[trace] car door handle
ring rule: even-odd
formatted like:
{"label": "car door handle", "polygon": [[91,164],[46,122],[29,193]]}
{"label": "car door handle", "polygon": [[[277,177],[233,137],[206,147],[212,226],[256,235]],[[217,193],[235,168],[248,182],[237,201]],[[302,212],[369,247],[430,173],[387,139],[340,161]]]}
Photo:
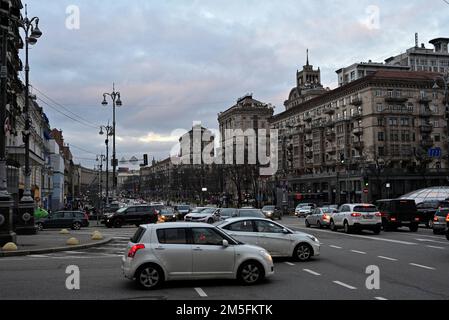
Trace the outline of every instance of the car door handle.
{"label": "car door handle", "polygon": [[161,251],[166,249],[163,247],[156,247],[155,250],[158,250]]}
{"label": "car door handle", "polygon": [[197,247],[197,248],[192,249],[195,251],[202,251],[202,248]]}

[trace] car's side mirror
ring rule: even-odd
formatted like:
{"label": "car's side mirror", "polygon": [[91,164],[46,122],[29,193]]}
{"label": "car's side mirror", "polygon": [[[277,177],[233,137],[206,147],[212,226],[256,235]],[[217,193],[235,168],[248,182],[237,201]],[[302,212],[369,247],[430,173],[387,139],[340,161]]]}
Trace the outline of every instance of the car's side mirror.
{"label": "car's side mirror", "polygon": [[288,230],[284,228],[282,231],[284,234],[288,234],[290,232]]}
{"label": "car's side mirror", "polygon": [[223,247],[228,247],[229,246],[229,242],[228,241],[224,239],[222,243]]}

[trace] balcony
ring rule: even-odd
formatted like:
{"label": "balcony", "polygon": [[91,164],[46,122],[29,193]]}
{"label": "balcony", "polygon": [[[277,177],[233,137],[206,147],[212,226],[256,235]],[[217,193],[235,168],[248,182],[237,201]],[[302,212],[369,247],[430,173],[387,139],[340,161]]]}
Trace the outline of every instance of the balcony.
{"label": "balcony", "polygon": [[326,127],[333,127],[334,125],[334,120],[330,119],[329,119],[325,121],[324,124]]}
{"label": "balcony", "polygon": [[312,129],[318,129],[323,127],[324,126],[323,123],[324,122],[318,121],[313,123],[312,122],[312,126],[311,124]]}
{"label": "balcony", "polygon": [[428,104],[433,101],[432,100],[430,97],[424,96],[420,96],[419,101],[419,103],[424,104]]}
{"label": "balcony", "polygon": [[433,139],[429,138],[424,138],[426,139],[421,140],[421,146],[426,149],[432,148],[434,144],[434,143]]}
{"label": "balcony", "polygon": [[363,104],[363,100],[359,97],[355,99],[351,99],[353,100],[350,102],[350,105],[359,106]]}
{"label": "balcony", "polygon": [[352,117],[352,118],[357,119],[362,118],[363,116],[362,112],[359,110],[357,110],[353,112]]}
{"label": "balcony", "polygon": [[326,114],[331,115],[335,113],[335,109],[329,106],[330,107],[325,107],[324,112]]}
{"label": "balcony", "polygon": [[423,124],[425,125],[421,125],[420,128],[421,133],[428,134],[429,134],[433,131],[433,127],[429,124]]}
{"label": "balcony", "polygon": [[313,133],[312,132],[312,127],[306,126],[304,129],[304,133],[309,134]]}
{"label": "balcony", "polygon": [[325,165],[330,166],[335,166],[337,162],[336,159],[328,159],[325,161]]}
{"label": "balcony", "polygon": [[385,98],[385,102],[392,103],[404,103],[408,101],[408,99],[407,97],[397,96],[388,96],[386,97]]}
{"label": "balcony", "polygon": [[433,115],[432,111],[428,108],[424,108],[426,109],[422,110],[419,116],[422,117],[423,117],[427,118],[432,116]]}
{"label": "balcony", "polygon": [[312,116],[310,115],[305,115],[304,117],[304,121],[309,122],[313,121],[312,120]]}
{"label": "balcony", "polygon": [[326,148],[326,153],[333,154],[337,153],[336,152],[336,148],[335,146],[331,146],[331,147]]}
{"label": "balcony", "polygon": [[348,117],[339,117],[341,118],[337,118],[335,121],[336,123],[341,122],[346,122],[350,121],[350,118]]}
{"label": "balcony", "polygon": [[307,147],[312,147],[313,143],[313,140],[311,139],[307,139],[304,141],[304,145]]}
{"label": "balcony", "polygon": [[359,136],[363,135],[363,128],[361,127],[357,127],[353,129],[352,133],[357,136]]}
{"label": "balcony", "polygon": [[364,148],[364,142],[362,141],[355,141],[354,143],[353,141],[353,146],[356,150],[360,150]]}
{"label": "balcony", "polygon": [[313,151],[309,150],[310,151],[305,151],[305,156],[310,159],[313,158]]}

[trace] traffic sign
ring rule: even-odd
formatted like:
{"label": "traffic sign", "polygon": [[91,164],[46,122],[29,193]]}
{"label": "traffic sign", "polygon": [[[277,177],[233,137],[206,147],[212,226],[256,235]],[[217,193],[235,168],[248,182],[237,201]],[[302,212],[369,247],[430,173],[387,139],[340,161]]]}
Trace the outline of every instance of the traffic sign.
{"label": "traffic sign", "polygon": [[442,153],[442,152],[441,148],[437,147],[438,148],[430,148],[428,151],[428,156],[432,158],[440,158]]}

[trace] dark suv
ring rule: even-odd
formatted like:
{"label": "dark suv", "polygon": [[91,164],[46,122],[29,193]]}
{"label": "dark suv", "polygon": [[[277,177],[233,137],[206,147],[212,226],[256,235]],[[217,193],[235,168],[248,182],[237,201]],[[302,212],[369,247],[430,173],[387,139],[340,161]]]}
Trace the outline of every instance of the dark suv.
{"label": "dark suv", "polygon": [[84,212],[72,211],[60,211],[49,215],[45,218],[38,219],[36,222],[37,229],[40,230],[51,228],[70,228],[74,230],[78,230],[82,227],[89,227],[89,222],[88,218]]}
{"label": "dark suv", "polygon": [[124,225],[134,225],[138,226],[144,224],[157,223],[158,219],[158,213],[155,206],[145,205],[138,205],[134,206],[130,206],[122,208],[113,213],[107,214],[102,222],[109,228],[113,227],[118,228]]}
{"label": "dark suv", "polygon": [[449,201],[447,200],[440,201],[438,200],[431,200],[429,201],[425,201],[418,204],[417,205],[418,213],[420,217],[420,223],[426,224],[425,225],[429,228],[433,228],[433,221],[436,211],[440,208],[449,208]]}
{"label": "dark suv", "polygon": [[418,231],[418,227],[420,222],[420,219],[414,199],[386,199],[384,200],[379,200],[375,203],[377,207],[382,216],[382,225],[385,231],[390,231],[395,230],[399,227],[405,226],[409,228],[413,232]]}

